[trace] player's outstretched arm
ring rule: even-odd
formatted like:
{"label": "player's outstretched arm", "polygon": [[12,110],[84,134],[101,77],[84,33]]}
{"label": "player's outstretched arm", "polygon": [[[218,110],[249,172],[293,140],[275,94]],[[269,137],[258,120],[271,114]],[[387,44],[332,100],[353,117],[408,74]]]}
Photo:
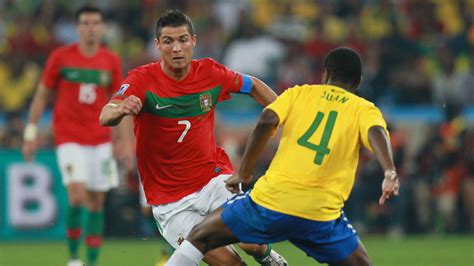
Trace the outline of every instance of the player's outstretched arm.
{"label": "player's outstretched arm", "polygon": [[22,150],[25,160],[30,161],[33,159],[36,150],[37,132],[37,125],[46,105],[50,92],[50,90],[40,83],[36,91],[29,109],[28,121],[23,134],[23,141],[24,139]]}
{"label": "player's outstretched arm", "polygon": [[129,115],[138,115],[138,114],[142,108],[142,104],[140,99],[138,97],[131,95],[124,99],[123,101],[119,100],[113,100],[103,107],[99,119],[100,125],[105,126],[114,126],[120,123],[123,117]]}
{"label": "player's outstretched arm", "polygon": [[260,116],[256,126],[251,133],[246,145],[238,175],[232,177],[227,180],[226,185],[230,191],[235,193],[239,192],[238,184],[241,182],[245,190],[252,182],[252,174],[259,156],[263,150],[268,140],[274,133],[279,123],[279,117],[272,109],[265,109]]}
{"label": "player's outstretched arm", "polygon": [[369,142],[376,157],[378,161],[382,167],[384,171],[384,179],[382,185],[382,194],[379,200],[379,204],[384,204],[386,199],[390,199],[390,196],[399,194],[399,181],[396,170],[393,160],[393,156],[390,142],[389,138],[386,132],[383,127],[378,126],[374,126],[369,129],[368,136]]}
{"label": "player's outstretched arm", "polygon": [[250,95],[253,99],[261,105],[266,106],[276,100],[277,96],[275,92],[267,85],[262,81],[257,78],[253,77],[249,77],[252,79],[252,87]]}

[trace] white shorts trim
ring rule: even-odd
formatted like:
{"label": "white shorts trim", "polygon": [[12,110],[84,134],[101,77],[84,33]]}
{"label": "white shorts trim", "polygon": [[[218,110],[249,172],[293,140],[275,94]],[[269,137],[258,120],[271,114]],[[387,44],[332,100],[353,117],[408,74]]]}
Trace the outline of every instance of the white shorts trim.
{"label": "white shorts trim", "polygon": [[176,249],[184,238],[185,239],[193,227],[202,221],[206,215],[218,208],[228,200],[233,195],[225,187],[225,181],[232,175],[224,174],[211,179],[211,181],[199,191],[191,194],[178,201],[167,204],[152,206],[153,214],[159,229],[164,238]]}
{"label": "white shorts trim", "polygon": [[106,191],[118,186],[118,174],[117,163],[113,157],[112,150],[112,143],[106,143],[93,146],[88,146],[75,143],[66,143],[59,145],[56,149],[57,159],[62,178],[63,184],[66,186],[73,182],[84,182],[87,190],[94,191]]}

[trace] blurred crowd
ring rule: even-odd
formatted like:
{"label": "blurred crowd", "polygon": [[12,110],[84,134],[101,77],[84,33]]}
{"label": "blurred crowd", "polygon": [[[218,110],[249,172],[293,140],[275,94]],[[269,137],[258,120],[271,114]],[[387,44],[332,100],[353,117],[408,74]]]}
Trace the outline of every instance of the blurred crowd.
{"label": "blurred crowd", "polygon": [[[93,3],[105,11],[108,29],[104,43],[121,56],[124,73],[137,66],[156,60],[159,56],[154,46],[154,34],[156,19],[166,9],[176,8],[184,11],[193,19],[197,36],[196,58],[211,57],[235,70],[258,77],[267,82],[278,94],[294,84],[320,83],[323,57],[332,49],[342,45],[352,47],[362,55],[364,66],[363,82],[359,94],[381,106],[432,106],[444,111],[444,118],[438,121],[409,126],[391,123],[393,147],[402,182],[401,195],[387,206],[376,205],[383,174],[372,157],[363,151],[355,187],[345,210],[359,228],[371,232],[388,231],[396,235],[413,232],[474,232],[474,136],[473,123],[460,115],[474,105],[474,0],[320,0],[205,0],[201,1],[181,0],[100,0]],[[21,148],[21,137],[26,113],[47,56],[54,47],[77,41],[73,11],[88,1],[44,0],[0,0],[0,148]],[[227,130],[225,120],[218,133],[220,142],[233,157],[236,167],[250,127]],[[254,105],[238,98],[224,107],[226,112],[245,112],[249,109],[258,111]],[[40,144],[44,148],[52,148],[51,134],[47,123],[43,127]],[[258,172],[263,173],[276,148],[276,141],[267,151]],[[137,185],[132,181],[123,183],[126,188]]]}

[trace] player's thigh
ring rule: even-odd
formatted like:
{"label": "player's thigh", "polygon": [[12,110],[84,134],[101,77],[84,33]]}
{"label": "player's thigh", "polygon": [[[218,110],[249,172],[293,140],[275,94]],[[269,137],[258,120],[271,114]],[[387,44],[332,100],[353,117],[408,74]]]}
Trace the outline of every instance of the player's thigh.
{"label": "player's thigh", "polygon": [[225,182],[231,175],[224,174],[226,175],[220,175],[212,179],[202,190],[198,192],[198,201],[194,204],[194,208],[204,215],[208,214],[222,206],[227,200],[234,195],[225,188]]}
{"label": "player's thigh", "polygon": [[167,213],[160,213],[160,206],[153,206],[152,208],[153,214],[159,230],[162,235],[168,243],[176,249],[181,243],[188,235],[191,231],[193,227],[201,222],[205,218],[197,212],[188,208],[181,210],[170,215]]}
{"label": "player's thigh", "polygon": [[90,191],[104,192],[118,186],[118,172],[117,163],[113,156],[111,143],[105,143],[95,146],[88,146],[88,170],[86,180],[86,188]]}
{"label": "player's thigh", "polygon": [[203,221],[196,225],[189,234],[188,238],[191,243],[200,245],[207,251],[224,246],[236,243],[240,241],[233,233],[230,228],[226,225],[221,217],[222,211],[223,213],[223,208],[220,208],[206,216]]}
{"label": "player's thigh", "polygon": [[74,143],[64,143],[57,146],[56,150],[57,160],[62,179],[64,185],[68,187],[69,184],[74,183],[85,183],[86,179],[87,159],[87,153],[85,149],[81,145]]}
{"label": "player's thigh", "polygon": [[330,266],[366,266],[371,265],[371,263],[366,250],[364,246],[360,240],[359,239],[359,244],[357,248],[349,257],[344,260],[340,262],[337,262],[329,263]]}
{"label": "player's thigh", "polygon": [[66,186],[68,197],[68,201],[71,206],[82,206],[86,205],[87,201],[87,192],[85,187],[85,183],[81,182],[71,182]]}
{"label": "player's thigh", "polygon": [[351,257],[354,252],[358,250],[360,241],[355,231],[343,213],[338,219],[326,222],[322,222],[307,220],[299,227],[305,229],[290,237],[289,241],[304,251],[307,255],[312,257],[321,263],[326,263],[330,264],[342,262]]}

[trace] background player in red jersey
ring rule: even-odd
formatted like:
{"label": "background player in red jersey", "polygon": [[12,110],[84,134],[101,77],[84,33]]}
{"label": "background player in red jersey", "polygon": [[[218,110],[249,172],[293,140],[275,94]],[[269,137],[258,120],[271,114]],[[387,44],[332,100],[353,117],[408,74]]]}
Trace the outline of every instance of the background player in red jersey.
{"label": "background player in red jersey", "polygon": [[86,206],[89,212],[86,230],[86,238],[88,265],[95,265],[97,261],[102,239],[104,215],[103,208],[106,190],[118,185],[118,178],[116,162],[112,157],[111,130],[100,126],[97,120],[103,105],[106,104],[114,89],[118,87],[122,81],[120,61],[116,55],[101,45],[102,38],[105,32],[102,12],[97,7],[85,6],[77,11],[76,15],[79,38],[78,43],[57,48],[50,54],[41,80],[30,107],[28,123],[25,129],[24,136],[23,153],[26,160],[32,160],[36,151],[37,131],[37,123],[47,103],[48,97],[53,91],[56,95],[53,117],[53,129],[59,166],[64,184],[67,188],[69,203],[67,218],[67,236],[71,261],[67,265],[83,265],[78,257],[79,241],[82,229],[82,206]]}
{"label": "background player in red jersey", "polygon": [[[214,117],[215,105],[219,102],[229,99],[231,92],[248,94],[259,103],[265,106],[276,99],[276,94],[260,80],[231,70],[211,59],[193,60],[193,49],[196,43],[196,38],[191,20],[183,12],[171,10],[164,13],[158,21],[156,28],[156,44],[161,56],[161,60],[140,67],[131,71],[110,103],[104,107],[100,116],[100,124],[108,126],[118,125],[125,116],[132,115],[135,119],[136,150],[138,167],[148,203],[153,206],[153,213],[162,235],[175,249],[185,239],[190,230],[208,214],[225,202],[232,195],[225,188],[225,181],[233,171],[230,161],[222,148],[216,146],[214,135]],[[251,254],[263,265],[286,265],[286,261],[267,245],[243,245],[244,250]],[[206,253],[204,260],[213,265],[237,265],[244,264],[232,248],[224,247]]]}

